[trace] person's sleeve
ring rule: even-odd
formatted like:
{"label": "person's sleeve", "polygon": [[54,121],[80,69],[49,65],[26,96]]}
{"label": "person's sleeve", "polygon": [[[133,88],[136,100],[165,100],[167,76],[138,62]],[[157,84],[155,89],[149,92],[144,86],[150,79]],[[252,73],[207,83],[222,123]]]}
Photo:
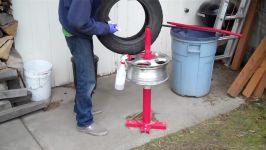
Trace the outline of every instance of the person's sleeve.
{"label": "person's sleeve", "polygon": [[69,9],[68,17],[68,21],[70,25],[78,31],[84,34],[91,35],[104,35],[109,33],[109,26],[108,24],[103,22],[99,22],[95,21],[96,20],[91,17],[92,5],[91,7],[92,3],[91,0],[73,0],[71,5]]}

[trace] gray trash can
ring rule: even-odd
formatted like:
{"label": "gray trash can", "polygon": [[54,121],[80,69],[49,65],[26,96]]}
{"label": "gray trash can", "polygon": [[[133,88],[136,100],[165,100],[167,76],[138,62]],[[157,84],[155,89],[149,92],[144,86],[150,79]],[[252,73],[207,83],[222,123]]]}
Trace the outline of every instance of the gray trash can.
{"label": "gray trash can", "polygon": [[202,31],[198,31],[187,29],[176,28],[171,30],[172,41],[172,45],[173,69],[171,77],[172,80],[171,85],[172,90],[179,95],[188,96],[200,97],[206,95],[210,90],[213,68],[214,61],[217,45],[218,36],[216,37],[215,33],[206,32]]}

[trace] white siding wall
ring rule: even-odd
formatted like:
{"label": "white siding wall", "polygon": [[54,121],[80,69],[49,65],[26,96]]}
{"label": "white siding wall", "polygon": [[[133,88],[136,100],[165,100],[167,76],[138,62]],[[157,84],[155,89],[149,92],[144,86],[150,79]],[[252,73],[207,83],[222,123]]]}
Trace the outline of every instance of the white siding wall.
{"label": "white siding wall", "polygon": [[[58,10],[58,0],[13,0],[14,16],[19,22],[18,32],[16,38],[16,47],[22,56],[24,61],[35,59],[43,59],[49,61],[53,64],[54,74],[54,85],[56,86],[68,83],[73,81],[72,68],[70,60],[71,56],[61,31],[61,27],[58,21],[57,8]],[[115,6],[111,13],[111,19],[123,28],[118,34],[121,35],[128,35],[135,32],[137,27],[141,24],[144,18],[143,17],[141,8],[135,0],[121,0],[118,5]],[[161,2],[164,14],[164,22],[169,21],[175,21],[184,23],[197,24],[199,23],[196,17],[196,12],[201,3],[207,0],[160,0]],[[114,72],[116,68],[116,63],[120,56],[112,52],[103,47],[95,37],[95,53],[100,57],[98,73],[100,75],[106,75]],[[164,28],[153,46],[153,51],[160,51],[171,55],[171,46],[169,30],[168,28]],[[184,8],[189,8],[190,10],[189,14],[184,13]]]}

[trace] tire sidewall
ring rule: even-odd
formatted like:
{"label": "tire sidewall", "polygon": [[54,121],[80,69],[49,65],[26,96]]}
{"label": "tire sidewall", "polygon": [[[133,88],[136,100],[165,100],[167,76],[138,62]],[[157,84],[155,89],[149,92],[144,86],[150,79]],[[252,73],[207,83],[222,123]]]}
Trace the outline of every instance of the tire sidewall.
{"label": "tire sidewall", "polygon": [[[98,38],[103,45],[112,51],[116,53],[123,54],[137,54],[144,50],[145,26],[149,26],[152,30],[152,42],[154,42],[158,36],[161,30],[162,24],[162,17],[163,19],[162,9],[160,4],[158,0],[137,0],[142,6],[144,8],[145,12],[145,22],[146,22],[142,28],[137,34],[127,38],[123,38],[115,36],[114,34],[110,34],[102,36],[98,36]],[[97,15],[95,20],[105,22],[109,21],[109,13],[111,9],[119,0],[101,0],[101,3],[96,12]]]}

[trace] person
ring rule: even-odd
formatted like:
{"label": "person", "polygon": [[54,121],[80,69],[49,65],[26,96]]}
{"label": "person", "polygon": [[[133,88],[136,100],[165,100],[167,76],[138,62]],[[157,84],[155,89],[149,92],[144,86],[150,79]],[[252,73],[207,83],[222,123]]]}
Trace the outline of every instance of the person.
{"label": "person", "polygon": [[96,83],[95,74],[94,64],[93,60],[94,56],[92,35],[103,35],[112,34],[117,31],[117,25],[111,23],[99,22],[95,20],[95,15],[96,9],[99,5],[99,0],[59,0],[59,20],[62,26],[66,41],[72,55],[74,59],[76,80],[76,90],[74,110],[76,114],[77,128],[78,131],[97,136],[101,136],[106,135],[108,131],[93,121],[92,108],[92,93]]}

